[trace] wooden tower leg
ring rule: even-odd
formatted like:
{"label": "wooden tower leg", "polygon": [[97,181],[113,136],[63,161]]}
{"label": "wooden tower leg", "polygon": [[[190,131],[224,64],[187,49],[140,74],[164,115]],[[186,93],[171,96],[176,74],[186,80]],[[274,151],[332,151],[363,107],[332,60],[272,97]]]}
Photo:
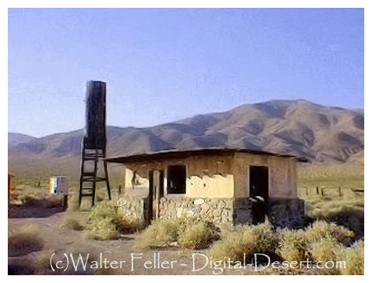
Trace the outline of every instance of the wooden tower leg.
{"label": "wooden tower leg", "polygon": [[[81,206],[82,198],[85,197],[91,197],[91,205],[94,206],[95,204],[95,197],[97,186],[97,182],[106,182],[108,192],[108,196],[111,201],[111,194],[108,176],[108,172],[107,163],[100,159],[105,157],[105,151],[100,152],[100,149],[88,149],[83,145],[82,159],[81,170],[80,182],[79,197],[79,207]],[[100,162],[103,162],[104,176],[98,176],[98,166]],[[85,162],[94,162],[93,170],[89,166],[85,166]]]}
{"label": "wooden tower leg", "polygon": [[83,142],[82,154],[81,161],[81,168],[80,179],[79,196],[79,208],[81,205],[83,190],[83,179],[84,171],[85,155],[85,147]]}
{"label": "wooden tower leg", "polygon": [[105,161],[103,161],[105,174],[106,182],[107,189],[108,193],[109,200],[111,200],[111,194],[110,189],[109,178],[108,173],[107,162]]}
{"label": "wooden tower leg", "polygon": [[94,206],[95,202],[96,185],[97,172],[97,168],[98,158],[96,157],[94,161],[94,169],[93,176],[92,193],[92,206]]}

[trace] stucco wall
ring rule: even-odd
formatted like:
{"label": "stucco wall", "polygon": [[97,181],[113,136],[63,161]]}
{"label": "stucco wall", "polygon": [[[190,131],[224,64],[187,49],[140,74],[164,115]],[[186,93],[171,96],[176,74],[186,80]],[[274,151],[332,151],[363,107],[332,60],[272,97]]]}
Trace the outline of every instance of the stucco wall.
{"label": "stucco wall", "polygon": [[[168,159],[166,160],[142,163],[135,163],[128,165],[125,169],[125,187],[126,191],[133,189],[148,189],[149,185],[149,172],[153,170],[164,170],[164,193],[167,197],[167,169],[169,165],[186,165],[186,194],[181,196],[192,198],[204,197],[205,198],[232,198],[234,195],[234,178],[232,172],[232,153],[220,156],[192,156],[181,159]],[[133,173],[136,172],[136,178],[133,178]]]}
{"label": "stucco wall", "polygon": [[269,198],[297,198],[297,183],[296,158],[286,158],[273,156],[238,153],[235,153],[235,157],[233,161],[233,172],[234,176],[235,192],[234,196],[237,198],[244,198],[249,197],[249,166],[268,166],[269,170]]}

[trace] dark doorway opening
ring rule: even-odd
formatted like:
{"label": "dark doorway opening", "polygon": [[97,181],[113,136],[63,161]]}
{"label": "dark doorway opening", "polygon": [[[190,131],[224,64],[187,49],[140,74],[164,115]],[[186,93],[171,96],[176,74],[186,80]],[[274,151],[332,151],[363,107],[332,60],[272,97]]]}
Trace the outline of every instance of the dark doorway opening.
{"label": "dark doorway opening", "polygon": [[168,182],[167,183],[167,193],[170,194],[185,194],[186,192],[186,166],[184,165],[170,165],[172,166],[168,166],[167,177]]}
{"label": "dark doorway opening", "polygon": [[261,223],[265,221],[265,217],[268,213],[268,206],[269,184],[269,171],[267,166],[250,166],[249,170],[250,190],[250,198],[253,202],[252,209],[252,220],[253,224]]}
{"label": "dark doorway opening", "polygon": [[164,196],[164,171],[162,170],[155,170],[149,172],[149,188],[148,209],[148,221],[146,222],[150,223],[152,219],[153,220],[159,218],[159,210],[160,198]]}

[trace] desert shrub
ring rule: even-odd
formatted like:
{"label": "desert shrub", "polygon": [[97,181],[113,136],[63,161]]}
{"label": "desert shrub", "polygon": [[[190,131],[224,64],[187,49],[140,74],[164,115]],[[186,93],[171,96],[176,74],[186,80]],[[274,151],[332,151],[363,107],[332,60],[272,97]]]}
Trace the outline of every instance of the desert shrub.
{"label": "desert shrub", "polygon": [[131,219],[127,217],[123,216],[123,214],[119,212],[118,213],[118,220],[116,225],[116,229],[121,233],[123,233],[125,234],[138,232],[144,229],[146,224],[138,219]]}
{"label": "desert shrub", "polygon": [[338,253],[340,249],[344,248],[341,243],[340,243],[336,240],[338,239],[326,237],[328,238],[321,239],[310,243],[309,248],[310,253],[313,260],[317,262],[324,261],[324,262],[329,261],[336,261]]}
{"label": "desert shrub", "polygon": [[9,256],[18,256],[25,255],[31,252],[38,251],[42,249],[44,244],[44,240],[41,235],[41,229],[37,225],[31,224],[27,224],[20,227],[18,232],[12,235],[8,239],[8,248]]}
{"label": "desert shrub", "polygon": [[99,202],[95,205],[93,207],[90,212],[88,219],[90,221],[94,220],[95,219],[102,219],[104,218],[111,219],[116,221],[118,217],[117,209],[113,203],[108,201],[104,202]]}
{"label": "desert shrub", "polygon": [[88,217],[88,223],[87,227],[88,231],[87,235],[89,239],[90,238],[102,240],[109,239],[115,239],[119,238],[121,233],[132,233],[143,229],[143,223],[142,223],[136,219],[129,219],[125,217],[114,203],[109,201],[104,201],[98,203],[92,208]]}
{"label": "desert shrub", "polygon": [[302,230],[290,230],[286,229],[278,232],[278,240],[279,238],[278,246],[276,250],[277,254],[283,259],[289,261],[302,261],[306,260],[307,256],[307,249],[305,237],[305,232]]}
{"label": "desert shrub", "polygon": [[175,219],[177,220],[155,220],[137,237],[136,241],[136,245],[143,248],[147,247],[158,246],[168,246],[177,241],[178,236],[178,232],[183,224],[181,220]]}
{"label": "desert shrub", "polygon": [[277,243],[277,238],[273,231],[270,223],[266,222],[264,224],[256,225],[249,225],[239,226],[232,230],[223,234],[221,240],[216,242],[211,248],[209,252],[210,256],[215,260],[221,260],[223,261],[229,259],[233,261],[242,261],[244,258],[244,253],[247,260],[255,253],[273,254],[275,251],[275,247]]}
{"label": "desert shrub", "polygon": [[117,239],[119,238],[119,234],[116,229],[115,223],[113,223],[111,219],[107,218],[100,218],[102,219],[97,219],[94,221],[88,224],[88,230],[86,234],[87,238],[98,240],[104,240]]}
{"label": "desert shrub", "polygon": [[178,241],[178,244],[189,248],[194,248],[198,249],[208,247],[214,240],[218,239],[218,234],[217,229],[212,223],[204,222],[200,222],[198,223],[190,223],[186,224],[183,231],[179,231]]}
{"label": "desert shrub", "polygon": [[342,226],[339,226],[334,223],[328,223],[324,221],[317,221],[304,230],[290,230],[286,229],[278,232],[279,243],[276,252],[282,258],[289,261],[303,261],[311,257],[315,260],[324,260],[324,258],[330,258],[334,259],[336,256],[337,249],[341,247],[349,244],[354,236],[353,232]]}
{"label": "desert shrub", "polygon": [[160,246],[174,246],[178,245],[190,248],[198,249],[207,247],[215,240],[219,239],[219,230],[213,223],[186,218],[178,218],[169,220],[163,219],[159,219],[152,222],[136,239],[136,245],[142,248]]}
{"label": "desert shrub", "polygon": [[92,208],[88,217],[87,232],[87,237],[92,239],[101,240],[117,239],[120,236],[116,228],[117,224],[120,222],[120,218],[116,208],[112,202],[99,202]]}
{"label": "desert shrub", "polygon": [[62,220],[62,227],[73,230],[78,231],[84,230],[85,226],[84,220],[84,216],[78,213],[69,213],[65,215]]}
{"label": "desert shrub", "polygon": [[348,245],[354,237],[354,233],[348,229],[342,226],[338,226],[337,224],[333,223],[328,223],[324,221],[316,221],[310,226],[305,230],[305,237],[307,242],[309,243],[318,241],[324,238],[333,238],[344,244],[344,245]]}
{"label": "desert shrub", "polygon": [[346,262],[346,268],[343,268],[339,270],[341,274],[346,275],[363,275],[364,273],[364,241],[360,240],[358,240],[351,248],[347,248],[343,247],[342,248],[338,250],[337,256],[337,260]]}

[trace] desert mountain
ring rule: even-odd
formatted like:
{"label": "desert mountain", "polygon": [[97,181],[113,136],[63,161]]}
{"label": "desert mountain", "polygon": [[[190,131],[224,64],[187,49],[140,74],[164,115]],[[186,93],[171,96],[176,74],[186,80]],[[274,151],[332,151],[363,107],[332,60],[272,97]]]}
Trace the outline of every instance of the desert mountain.
{"label": "desert mountain", "polygon": [[8,133],[8,144],[11,145],[16,145],[21,143],[25,143],[31,141],[33,139],[35,139],[36,138],[28,135],[27,135],[15,133]]}
{"label": "desert mountain", "polygon": [[[353,110],[319,105],[303,100],[288,101],[284,100],[275,100],[262,103],[244,105],[226,112],[199,115],[186,119],[153,127],[143,128],[129,127],[125,128],[111,127],[107,128],[108,143],[107,148],[109,157],[173,149],[185,150],[190,149],[214,147],[247,148],[279,153],[287,153],[308,158],[314,162],[327,163],[355,161],[363,158],[364,146],[364,112],[360,110]],[[18,134],[9,133],[9,166],[10,170],[24,164],[41,162],[56,166],[60,164],[79,164],[83,129],[71,132],[56,134],[40,138],[24,137]]]}

